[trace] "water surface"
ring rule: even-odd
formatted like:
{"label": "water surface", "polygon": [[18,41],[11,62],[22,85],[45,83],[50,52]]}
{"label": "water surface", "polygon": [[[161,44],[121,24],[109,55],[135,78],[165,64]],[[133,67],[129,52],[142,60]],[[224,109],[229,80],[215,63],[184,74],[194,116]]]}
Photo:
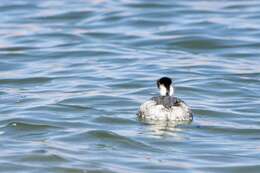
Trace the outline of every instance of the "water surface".
{"label": "water surface", "polygon": [[[160,1],[128,0],[66,0],[60,1],[2,0],[0,6],[0,126],[0,172],[11,173],[37,173],[41,172],[64,173],[115,173],[134,172],[138,173],[195,172],[225,172],[230,173],[259,172],[260,168],[260,107],[260,58],[260,20],[260,2],[256,0],[246,1],[217,1],[189,0],[175,1],[168,0]],[[168,76],[174,79],[176,94],[193,108],[194,120],[191,124],[175,125],[171,123],[148,124],[137,119],[136,113],[140,104],[158,93],[155,81],[162,76]]]}

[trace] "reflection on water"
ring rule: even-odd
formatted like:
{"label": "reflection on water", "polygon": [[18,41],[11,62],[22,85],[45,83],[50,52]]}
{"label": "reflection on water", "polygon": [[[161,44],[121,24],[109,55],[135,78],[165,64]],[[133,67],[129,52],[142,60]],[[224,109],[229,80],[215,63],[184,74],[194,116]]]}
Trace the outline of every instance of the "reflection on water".
{"label": "reflection on water", "polygon": [[[260,60],[259,44],[260,32],[259,14],[260,2],[256,0],[246,1],[205,1],[201,0],[163,1],[123,0],[116,1],[96,0],[55,1],[11,0],[2,0],[0,4],[0,115],[0,144],[1,148],[0,165],[0,172],[17,173],[25,172],[30,173],[49,172],[62,173],[103,172],[175,172],[236,172],[259,172],[259,134]],[[191,106],[194,113],[194,121],[189,124],[174,124],[167,122],[144,122],[137,119],[136,114],[141,103],[158,94],[154,80],[166,75],[174,79],[177,96]]]}

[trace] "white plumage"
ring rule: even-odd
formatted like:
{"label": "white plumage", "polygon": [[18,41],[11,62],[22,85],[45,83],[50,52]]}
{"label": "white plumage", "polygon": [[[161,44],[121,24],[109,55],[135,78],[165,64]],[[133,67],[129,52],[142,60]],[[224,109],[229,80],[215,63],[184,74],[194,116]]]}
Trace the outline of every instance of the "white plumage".
{"label": "white plumage", "polygon": [[176,106],[172,106],[168,108],[161,104],[157,104],[156,101],[152,100],[148,100],[140,106],[139,112],[138,115],[142,118],[154,120],[171,121],[188,121],[192,120],[192,113],[188,106],[183,102],[182,101],[177,104]]}

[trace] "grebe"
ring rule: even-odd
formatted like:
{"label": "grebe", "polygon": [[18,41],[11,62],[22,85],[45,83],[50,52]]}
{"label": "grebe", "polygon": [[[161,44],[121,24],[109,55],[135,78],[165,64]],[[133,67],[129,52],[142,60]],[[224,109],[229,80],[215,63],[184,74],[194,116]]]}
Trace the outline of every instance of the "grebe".
{"label": "grebe", "polygon": [[172,80],[167,77],[163,77],[158,80],[157,81],[157,87],[159,88],[160,92],[160,96],[154,97],[142,104],[137,115],[141,118],[153,120],[174,121],[192,121],[193,117],[191,109],[185,103],[185,102],[178,98],[173,96],[174,94],[174,89],[172,85]]}

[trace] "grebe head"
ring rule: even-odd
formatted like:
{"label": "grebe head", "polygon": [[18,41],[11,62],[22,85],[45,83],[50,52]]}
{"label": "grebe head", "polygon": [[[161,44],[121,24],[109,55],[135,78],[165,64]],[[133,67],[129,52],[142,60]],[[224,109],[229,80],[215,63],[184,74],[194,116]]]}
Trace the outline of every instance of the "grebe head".
{"label": "grebe head", "polygon": [[172,85],[172,80],[170,78],[166,77],[163,77],[158,80],[157,81],[157,87],[158,87],[160,91],[160,95],[163,96],[172,96],[174,93],[174,89]]}

